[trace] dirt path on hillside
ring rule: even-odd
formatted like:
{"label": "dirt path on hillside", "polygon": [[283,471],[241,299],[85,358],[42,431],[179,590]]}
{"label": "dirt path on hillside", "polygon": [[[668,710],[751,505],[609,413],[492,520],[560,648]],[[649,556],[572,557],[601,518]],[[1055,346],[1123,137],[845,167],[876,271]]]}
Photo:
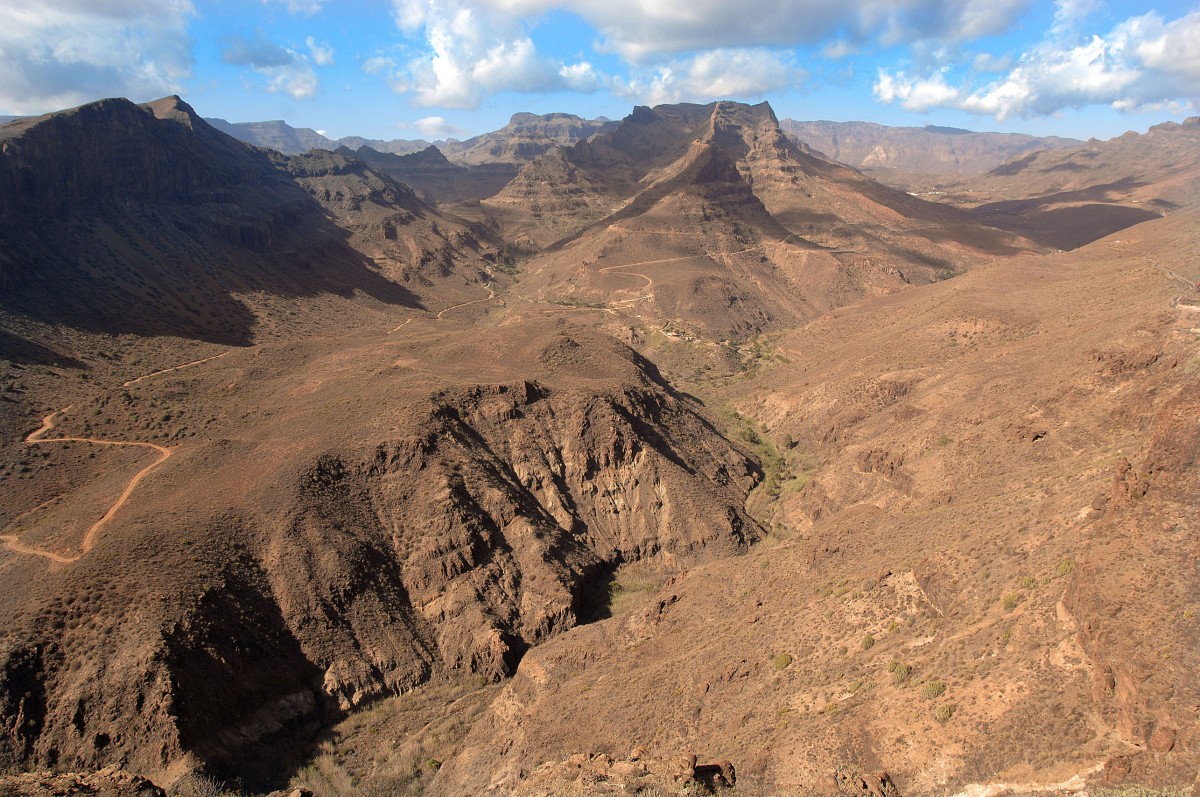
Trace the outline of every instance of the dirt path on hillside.
{"label": "dirt path on hillside", "polygon": [[122,384],[122,387],[127,387],[147,379],[201,364],[226,356],[231,352],[227,351],[220,354],[186,363],[180,365],[150,373],[127,381]]}
{"label": "dirt path on hillside", "polygon": [[[127,502],[139,483],[152,471],[160,465],[174,453],[169,449],[154,443],[106,440],[87,437],[57,437],[51,438],[44,436],[54,429],[54,418],[71,410],[70,406],[45,416],[40,427],[25,437],[24,443],[28,445],[75,442],[97,445],[149,448],[157,452],[159,457],[135,474],[117,499],[99,520],[90,526],[85,534],[78,554],[67,555],[23,545],[16,535],[6,534],[0,536],[8,548],[18,553],[42,557],[61,564],[69,564],[77,561],[94,547],[98,534]],[[14,524],[27,515],[45,506],[48,501],[14,519]],[[178,369],[165,369],[162,373]]]}
{"label": "dirt path on hillside", "polygon": [[454,305],[443,309],[436,316],[437,319],[443,319],[445,313],[463,307],[482,302],[489,301],[495,298],[496,294],[490,283],[485,286],[488,292],[488,296],[478,299]]}
{"label": "dirt path on hillside", "polygon": [[[8,549],[20,554],[40,557],[61,564],[70,564],[77,561],[94,547],[98,534],[116,515],[128,501],[141,481],[170,457],[173,453],[172,449],[150,442],[108,440],[90,437],[46,437],[55,427],[55,419],[71,410],[70,405],[44,417],[40,427],[27,435],[24,440],[25,445],[40,445],[75,442],[93,445],[148,448],[158,453],[156,459],[133,476],[116,500],[109,507],[102,517],[89,527],[83,538],[78,553],[70,555],[24,545],[16,534],[0,534],[0,539]],[[127,387],[147,379],[205,363],[227,355],[228,351],[220,354],[160,370],[124,382],[121,387]],[[23,513],[9,523],[5,530],[14,526],[26,517],[49,504],[56,499],[51,499]]]}

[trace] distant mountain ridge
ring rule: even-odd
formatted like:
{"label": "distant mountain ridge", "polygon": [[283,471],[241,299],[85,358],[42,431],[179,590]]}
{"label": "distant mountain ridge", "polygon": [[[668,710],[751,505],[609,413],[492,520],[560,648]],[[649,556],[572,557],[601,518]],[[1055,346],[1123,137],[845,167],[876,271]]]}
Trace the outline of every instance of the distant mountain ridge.
{"label": "distant mountain ridge", "polygon": [[603,117],[591,120],[567,113],[536,114],[521,112],[513,115],[507,125],[500,129],[461,141],[451,138],[437,141],[398,139],[387,140],[350,136],[332,139],[310,128],[296,128],[281,120],[233,123],[215,117],[205,120],[222,132],[252,145],[274,149],[284,154],[302,154],[312,149],[336,150],[342,146],[354,152],[366,146],[377,152],[398,155],[415,154],[435,145],[449,160],[466,165],[500,162],[517,164],[527,162],[557,145],[570,145],[615,124]]}
{"label": "distant mountain ridge", "polygon": [[836,160],[861,169],[890,169],[898,171],[937,174],[970,174],[984,172],[1015,158],[1032,152],[1075,147],[1085,143],[1075,139],[1055,137],[1037,137],[1025,134],[977,132],[943,126],[895,127],[866,122],[800,121],[785,119],[780,124],[786,134]]}

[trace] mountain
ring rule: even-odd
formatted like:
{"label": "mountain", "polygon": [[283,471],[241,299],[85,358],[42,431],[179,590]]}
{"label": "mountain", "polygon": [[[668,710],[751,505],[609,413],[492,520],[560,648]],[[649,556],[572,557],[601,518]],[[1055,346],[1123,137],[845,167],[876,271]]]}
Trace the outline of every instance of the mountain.
{"label": "mountain", "polygon": [[636,564],[667,572],[719,556],[739,555],[764,532],[744,507],[762,472],[753,458],[718,432],[700,402],[671,388],[651,361],[599,331],[553,319],[511,317],[482,335],[477,324],[512,279],[490,233],[430,207],[405,186],[347,154],[319,150],[295,157],[250,147],[214,129],[176,96],[144,105],[108,100],[0,128],[0,214],[6,244],[0,326],[0,570],[0,763],[3,767],[96,769],[116,759],[161,781],[199,770],[264,788],[294,773],[323,727],[383,699],[450,683],[472,688],[509,676],[529,647],[607,613],[608,583],[619,566]]}
{"label": "mountain", "polygon": [[[1176,125],[999,170],[941,205],[887,186],[786,137],[768,104],[658,105],[524,163],[490,164],[519,173],[493,197],[430,203],[481,170],[441,156],[319,150],[293,155],[246,145],[212,128],[176,97],[142,105],[113,99],[0,127],[0,793],[160,794],[195,797],[233,788],[249,794],[375,795],[816,794],[825,797],[1184,792],[1200,768],[1200,682],[1196,678],[1200,372],[1200,210],[1190,203],[1193,124]],[[1027,169],[1031,192],[1112,191],[1111,205],[1155,202],[1161,217],[1060,253],[980,222],[970,208],[1013,199]]]}
{"label": "mountain", "polygon": [[773,537],[746,557],[701,565],[664,584],[616,619],[581,628],[533,649],[432,781],[434,795],[570,793],[598,781],[615,793],[644,787],[679,795],[694,763],[734,762],[738,791],[772,794],[841,793],[830,778],[835,771],[888,772],[899,793],[931,794],[1066,791],[1078,783],[1191,783],[1200,762],[1195,664],[1195,529],[1200,397],[1194,327],[1200,302],[1195,211],[1141,225],[1136,240],[1104,239],[1073,253],[1013,259],[942,282],[862,302],[772,339],[755,372],[717,391],[780,442],[776,507],[764,521]]}
{"label": "mountain", "polygon": [[339,144],[309,128],[295,128],[281,120],[258,122],[230,123],[223,119],[206,118],[205,121],[218,130],[239,140],[257,146],[273,149],[285,154],[302,154],[312,149],[334,150]]}
{"label": "mountain", "polygon": [[554,150],[526,165],[499,194],[480,203],[481,214],[511,240],[547,250],[527,264],[523,295],[530,298],[596,303],[620,289],[619,301],[706,337],[725,338],[797,322],[866,295],[941,279],[971,263],[1030,245],[973,221],[967,214],[891,189],[791,142],[783,135],[769,105],[713,104],[638,108],[618,126],[567,149]]}
{"label": "mountain", "polygon": [[[6,287],[0,307],[26,317],[93,333],[181,336],[232,345],[253,340],[266,316],[295,301],[327,302],[361,295],[386,304],[413,306],[420,300],[409,288],[381,273],[379,265],[350,244],[351,232],[333,222],[331,207],[344,199],[344,184],[333,190],[293,180],[286,162],[242,144],[209,126],[177,97],[139,106],[124,100],[106,100],[69,111],[11,123],[0,128],[0,227],[7,245],[0,255],[0,281]],[[375,182],[357,202],[356,210],[377,209],[380,242],[401,236],[410,246],[393,259],[413,270],[436,259],[443,278],[450,262],[484,264],[482,248],[462,223],[440,216],[403,187],[377,175],[368,176],[359,163],[357,176]],[[348,173],[344,168],[324,174],[329,180]]]}
{"label": "mountain", "polygon": [[785,119],[780,122],[781,129],[791,138],[825,154],[835,160],[883,177],[888,171],[924,175],[981,173],[1033,152],[1076,147],[1084,142],[1073,139],[1056,137],[1038,137],[1021,134],[978,132],[937,126],[915,127],[896,127],[864,122],[799,121]]}
{"label": "mountain", "polygon": [[1143,134],[1131,132],[1107,141],[1092,140],[1076,148],[1031,153],[971,179],[946,181],[933,186],[939,198],[972,210],[973,215],[987,223],[1022,234],[1052,247],[1069,249],[1155,217],[1198,205],[1200,198],[1200,117],[1191,117],[1184,122],[1156,125]]}
{"label": "mountain", "polygon": [[[399,155],[407,155],[420,152],[435,144],[422,139],[414,140],[399,139],[389,140],[382,140],[370,139],[354,136],[339,138],[329,149],[334,149],[338,147],[345,147],[355,151],[364,147],[370,148],[378,152]],[[448,142],[437,142],[438,145],[444,145]]]}
{"label": "mountain", "polygon": [[449,161],[436,146],[431,145],[421,151],[403,155],[377,151],[365,145],[354,151],[344,147],[337,149],[340,153],[351,154],[381,172],[413,188],[429,203],[448,203],[477,200],[492,196],[502,189],[516,174],[516,167],[506,163],[489,163],[467,166]]}
{"label": "mountain", "polygon": [[441,148],[453,162],[467,165],[489,163],[526,163],[556,146],[569,146],[594,134],[611,128],[613,123],[605,118],[589,120],[570,114],[556,113],[537,115],[530,113],[513,114],[508,124],[499,130],[474,137],[465,141],[442,143]]}

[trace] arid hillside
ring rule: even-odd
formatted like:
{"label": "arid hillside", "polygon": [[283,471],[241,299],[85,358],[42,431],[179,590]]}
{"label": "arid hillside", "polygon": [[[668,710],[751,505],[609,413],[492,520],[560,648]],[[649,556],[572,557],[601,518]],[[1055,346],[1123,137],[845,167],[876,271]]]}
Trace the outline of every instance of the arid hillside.
{"label": "arid hillside", "polygon": [[713,341],[793,325],[863,297],[939,280],[992,258],[1034,248],[1026,241],[980,225],[961,211],[914,198],[796,146],[783,135],[769,106],[720,103],[709,106],[680,105],[638,109],[610,134],[600,134],[570,150],[556,150],[523,167],[515,180],[481,207],[497,212],[500,233],[546,248],[523,269],[518,295],[526,299],[592,306],[658,320]]}
{"label": "arid hillside", "polygon": [[434,782],[435,794],[547,793],[609,782],[676,790],[667,774],[686,754],[735,762],[740,792],[793,795],[822,789],[834,768],[886,769],[904,794],[1066,791],[1093,782],[1191,783],[1198,766],[1196,648],[1197,556],[1198,369],[1197,217],[1190,213],[1140,226],[1128,240],[1104,239],[1073,254],[1011,260],[944,282],[838,310],[797,331],[771,337],[754,369],[724,387],[709,385],[780,446],[766,478],[778,496],[763,518],[773,533],[747,557],[702,565],[668,581],[623,617],[571,632],[533,650]]}
{"label": "arid hillside", "polygon": [[932,126],[920,127],[898,127],[862,122],[798,121],[784,118],[780,124],[786,134],[836,160],[866,171],[888,183],[892,173],[907,175],[974,174],[988,171],[1012,160],[1044,150],[1076,147],[1084,142],[1073,139],[1000,133],[979,133],[961,129]]}
{"label": "arid hillside", "polygon": [[[619,123],[518,114],[504,134],[471,145],[504,162],[454,163],[435,148],[407,156],[372,150],[287,154],[248,146],[216,130],[176,97],[142,105],[115,99],[0,126],[0,793],[35,797],[95,794],[189,797],[305,790],[314,797],[693,794],[728,783],[734,796],[993,797],[1140,786],[1190,788],[1200,770],[1200,554],[1196,494],[1200,487],[1200,214],[1192,199],[1195,124],[1171,125],[1076,150],[1036,153],[979,179],[980,193],[914,197],[788,139],[767,103],[639,107]],[[1121,233],[1104,237],[1108,214],[1127,213]]]}
{"label": "arid hillside", "polygon": [[1131,132],[1107,141],[1092,140],[1079,147],[1031,153],[978,176],[947,181],[918,181],[917,185],[933,186],[914,190],[971,210],[976,219],[1018,233],[1051,247],[1070,249],[1138,223],[1187,207],[1196,207],[1200,196],[1200,116],[1182,122],[1159,124],[1143,134]]}

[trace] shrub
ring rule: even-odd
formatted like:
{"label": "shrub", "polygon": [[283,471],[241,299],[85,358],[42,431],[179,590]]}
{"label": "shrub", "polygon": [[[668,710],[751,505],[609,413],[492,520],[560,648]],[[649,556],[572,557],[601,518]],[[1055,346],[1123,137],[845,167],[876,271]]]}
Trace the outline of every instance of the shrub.
{"label": "shrub", "polygon": [[871,649],[875,645],[876,641],[873,635],[869,634],[864,637],[861,644],[862,650],[866,651]]}
{"label": "shrub", "polygon": [[1002,606],[1007,611],[1011,611],[1016,608],[1018,601],[1018,596],[1014,593],[1006,593],[1002,599]]}
{"label": "shrub", "polygon": [[920,690],[921,697],[928,700],[936,699],[946,692],[946,684],[938,679],[924,683]]}
{"label": "shrub", "polygon": [[786,669],[792,662],[792,657],[786,653],[781,653],[774,658],[773,664],[776,669],[781,670]]}
{"label": "shrub", "polygon": [[1025,576],[1020,583],[1020,586],[1024,589],[1033,589],[1037,587],[1038,581],[1036,577],[1030,576]]}
{"label": "shrub", "polygon": [[893,661],[889,667],[889,671],[892,675],[893,681],[897,684],[901,684],[909,679],[911,672],[911,667],[907,664],[897,661]]}
{"label": "shrub", "polygon": [[1075,567],[1075,561],[1070,557],[1066,557],[1057,565],[1056,573],[1058,577],[1063,577],[1071,573]]}
{"label": "shrub", "polygon": [[936,721],[940,723],[945,723],[952,717],[956,710],[956,705],[951,703],[938,705],[934,710],[933,715]]}

